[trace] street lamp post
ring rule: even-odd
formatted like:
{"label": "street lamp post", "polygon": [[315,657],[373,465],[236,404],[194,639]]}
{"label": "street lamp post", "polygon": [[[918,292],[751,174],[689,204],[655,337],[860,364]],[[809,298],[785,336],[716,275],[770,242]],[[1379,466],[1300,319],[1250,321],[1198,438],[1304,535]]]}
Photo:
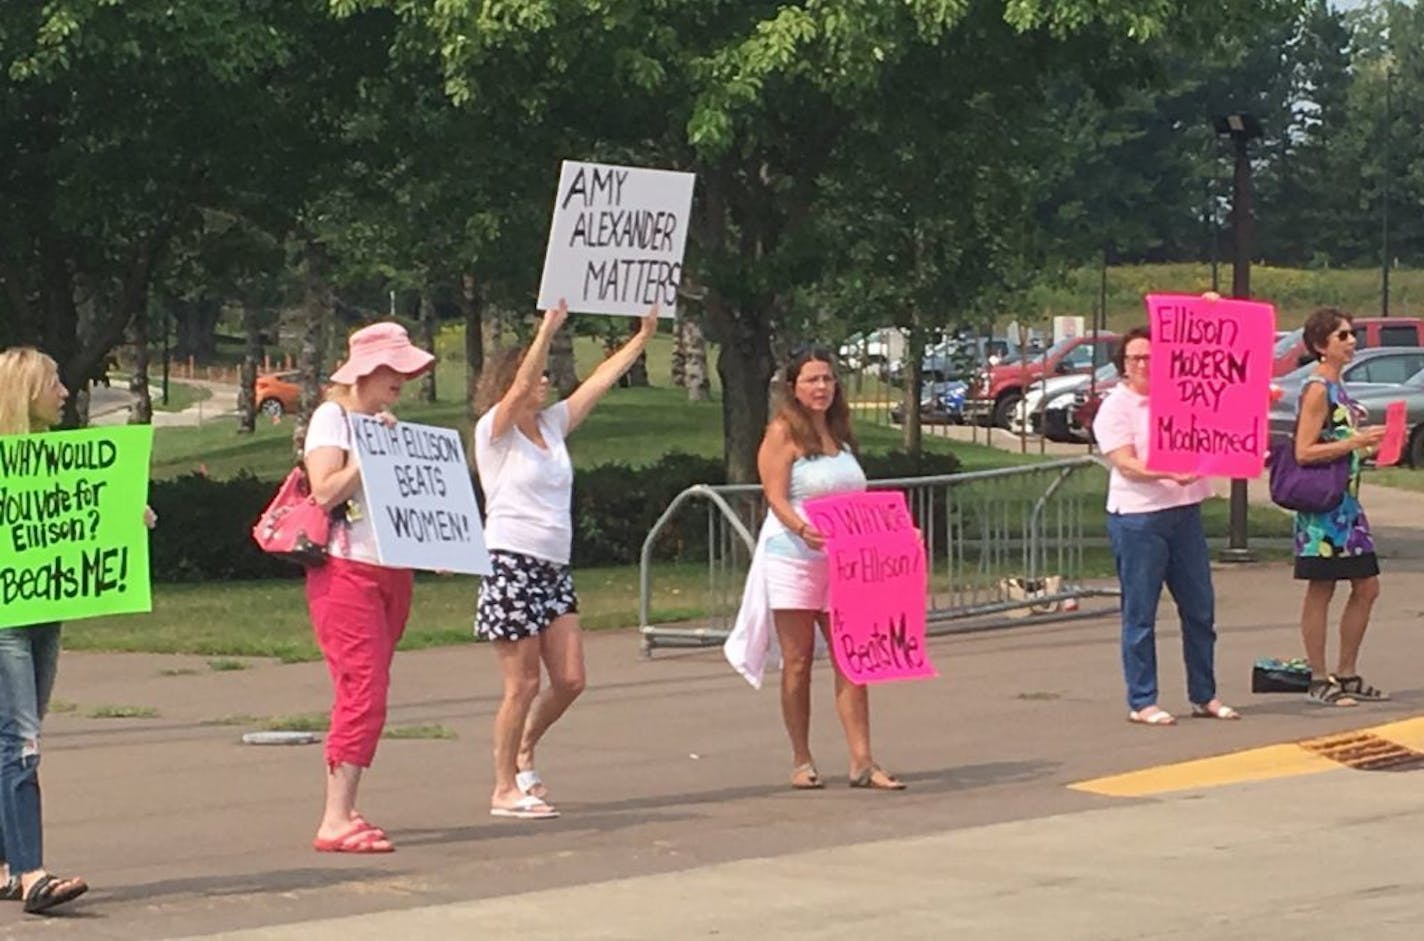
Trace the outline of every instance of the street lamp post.
{"label": "street lamp post", "polygon": [[1392,120],[1392,72],[1386,68],[1385,78],[1383,153],[1383,167],[1381,221],[1381,316],[1389,317],[1390,287],[1389,226]]}
{"label": "street lamp post", "polygon": [[[1233,189],[1231,219],[1233,238],[1233,262],[1232,297],[1246,300],[1250,295],[1250,254],[1253,242],[1253,225],[1251,205],[1251,168],[1248,147],[1249,142],[1264,135],[1261,125],[1254,116],[1243,113],[1234,113],[1214,118],[1214,128],[1219,139],[1232,141],[1234,154]],[[1254,562],[1255,556],[1248,546],[1247,517],[1247,482],[1243,479],[1233,479],[1231,483],[1228,545],[1220,558],[1225,562]]]}

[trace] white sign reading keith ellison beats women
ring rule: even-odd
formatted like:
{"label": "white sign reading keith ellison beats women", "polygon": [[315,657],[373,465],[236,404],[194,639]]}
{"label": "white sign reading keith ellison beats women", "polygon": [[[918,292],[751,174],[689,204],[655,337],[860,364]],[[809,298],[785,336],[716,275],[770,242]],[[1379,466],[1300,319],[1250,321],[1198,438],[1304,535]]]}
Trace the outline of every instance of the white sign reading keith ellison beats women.
{"label": "white sign reading keith ellison beats women", "polygon": [[347,413],[359,459],[362,481],[382,565],[392,567],[486,575],[491,570],[468,466],[459,433],[450,429],[402,422],[391,426],[361,414]]}

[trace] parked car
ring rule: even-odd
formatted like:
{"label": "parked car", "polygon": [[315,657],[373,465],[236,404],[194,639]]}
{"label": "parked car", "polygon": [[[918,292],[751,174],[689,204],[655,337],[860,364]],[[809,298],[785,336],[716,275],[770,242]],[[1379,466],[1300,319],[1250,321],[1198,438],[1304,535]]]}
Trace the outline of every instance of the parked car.
{"label": "parked car", "polygon": [[853,334],[838,348],[838,358],[845,367],[854,370],[877,368],[884,370],[888,364],[900,360],[903,356],[905,341],[904,332],[897,327],[883,327]]}
{"label": "parked car", "polygon": [[[960,336],[946,338],[927,346],[921,365],[922,379],[937,381],[968,380],[984,363],[996,363],[1018,352],[1015,342],[1007,338],[993,337]],[[887,378],[893,385],[901,385],[904,380],[904,359],[900,358],[891,362],[888,368]]]}
{"label": "parked car", "polygon": [[1010,430],[1018,434],[1044,433],[1044,418],[1048,404],[1059,400],[1063,394],[1114,381],[1117,377],[1115,365],[1110,362],[1097,367],[1095,379],[1093,374],[1075,374],[1039,379],[1032,383],[1016,407],[1010,425]]}
{"label": "parked car", "polygon": [[257,375],[255,382],[255,398],[259,412],[275,420],[282,418],[285,414],[298,412],[300,405],[301,390],[300,379],[300,372],[295,371]]}
{"label": "parked car", "polygon": [[[1347,391],[1354,397],[1395,389],[1407,383],[1424,368],[1424,347],[1384,348],[1363,350],[1342,369],[1341,377]],[[1316,363],[1308,363],[1273,383],[1281,391],[1270,409],[1269,422],[1271,432],[1289,434],[1294,428],[1297,403],[1304,381],[1316,368]]]}
{"label": "parked car", "polygon": [[986,368],[971,383],[965,411],[967,419],[1007,428],[1017,405],[1032,382],[1042,375],[1057,376],[1089,372],[1109,359],[1112,347],[1117,338],[1115,334],[1099,333],[1066,338],[1053,345],[1040,356],[1016,357]]}
{"label": "parked car", "polygon": [[[962,424],[964,420],[963,409],[968,384],[961,380],[943,381],[944,382],[928,381],[923,384],[920,406],[920,419],[923,424]],[[903,403],[896,403],[890,410],[890,418],[893,423],[899,424],[903,422],[904,414]]]}
{"label": "parked car", "polygon": [[1385,420],[1385,410],[1391,402],[1402,400],[1406,403],[1406,431],[1402,462],[1417,469],[1424,468],[1424,369],[1399,386],[1386,389],[1374,389],[1361,392],[1356,398],[1357,403],[1366,409],[1368,415],[1366,420],[1371,424],[1382,424]]}
{"label": "parked car", "polygon": [[[1424,347],[1424,319],[1406,317],[1370,318],[1354,318],[1353,325],[1357,332],[1358,348],[1362,350],[1389,347]],[[1302,328],[1298,328],[1278,335],[1274,351],[1273,377],[1282,377],[1315,360],[1305,347]]]}

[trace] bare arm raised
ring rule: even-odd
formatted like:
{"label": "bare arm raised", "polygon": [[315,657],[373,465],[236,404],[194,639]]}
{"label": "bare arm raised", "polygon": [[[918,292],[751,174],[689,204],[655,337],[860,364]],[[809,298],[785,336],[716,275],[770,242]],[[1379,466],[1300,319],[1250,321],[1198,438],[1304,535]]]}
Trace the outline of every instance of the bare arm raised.
{"label": "bare arm raised", "polygon": [[616,352],[601,363],[568,397],[566,401],[569,415],[567,432],[571,432],[582,423],[597,403],[632,366],[656,332],[658,320],[658,308],[655,304],[642,319],[639,331]]}
{"label": "bare arm raised", "polygon": [[549,349],[554,335],[567,319],[568,309],[566,303],[562,298],[557,307],[546,311],[536,334],[516,373],[514,380],[496,407],[491,429],[491,439],[499,439],[510,431],[518,417],[519,405],[528,399],[539,383],[546,368]]}

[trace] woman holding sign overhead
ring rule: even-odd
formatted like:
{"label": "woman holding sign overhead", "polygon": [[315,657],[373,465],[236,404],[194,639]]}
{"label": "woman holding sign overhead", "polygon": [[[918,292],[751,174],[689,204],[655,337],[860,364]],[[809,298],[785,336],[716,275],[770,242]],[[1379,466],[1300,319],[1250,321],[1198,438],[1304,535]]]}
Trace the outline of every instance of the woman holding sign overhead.
{"label": "woman holding sign overhead", "polygon": [[[749,605],[766,604],[782,652],[781,701],[783,719],[792,747],[791,787],[803,790],[824,788],[809,747],[810,689],[817,628],[829,644],[830,577],[824,537],[805,517],[801,505],[811,498],[865,490],[867,481],[855,453],[857,446],[847,402],[837,379],[830,350],[812,347],[794,353],[782,372],[777,411],[766,431],[758,455],[758,468],[768,509],[739,619],[759,613],[745,610]],[[906,785],[875,762],[871,752],[867,688],[846,678],[832,656],[835,672],[835,702],[850,753],[849,786],[882,790],[903,790]]]}
{"label": "woman holding sign overhead", "polygon": [[1096,441],[1111,465],[1107,500],[1108,530],[1121,586],[1121,646],[1130,722],[1153,726],[1174,725],[1175,717],[1158,704],[1155,624],[1163,584],[1171,593],[1180,616],[1189,700],[1193,717],[1237,720],[1240,714],[1217,699],[1214,669],[1214,594],[1200,504],[1212,494],[1209,482],[1193,475],[1151,471],[1145,464],[1150,436],[1149,399],[1151,344],[1149,328],[1139,327],[1126,332],[1115,350],[1114,361],[1122,381],[1105,399],[1092,425]]}
{"label": "woman holding sign overhead", "polygon": [[[503,675],[503,698],[494,721],[494,785],[489,813],[500,818],[547,819],[559,816],[534,765],[535,750],[542,737],[585,687],[585,670],[577,603],[570,565],[572,534],[571,506],[573,471],[564,439],[583,422],[600,399],[637,360],[657,328],[657,306],[642,318],[639,332],[594,370],[566,399],[547,405],[549,383],[546,367],[551,340],[568,315],[563,301],[547,311],[529,348],[502,351],[489,361],[479,379],[475,403],[481,414],[474,432],[474,454],[485,499],[485,538],[494,572],[482,580],[476,616],[476,634],[492,642]],[[541,662],[549,673],[549,686],[540,693]]]}
{"label": "woman holding sign overhead", "polygon": [[[1388,694],[1365,681],[1358,673],[1357,658],[1379,588],[1379,568],[1369,524],[1359,499],[1361,457],[1373,455],[1384,435],[1384,426],[1358,427],[1357,409],[1341,382],[1341,370],[1354,356],[1357,340],[1350,315],[1334,308],[1321,308],[1306,318],[1302,335],[1307,348],[1319,358],[1319,364],[1301,389],[1294,440],[1295,460],[1300,466],[1347,462],[1349,479],[1336,507],[1326,512],[1296,512],[1294,531],[1295,578],[1308,582],[1301,617],[1302,636],[1311,673],[1307,694],[1309,702],[1330,706],[1354,706],[1360,701],[1387,700]],[[1326,668],[1326,641],[1329,607],[1339,580],[1349,580],[1351,590],[1341,618],[1338,670],[1331,674]]]}
{"label": "woman holding sign overhead", "polygon": [[394,423],[389,411],[398,400],[404,383],[429,370],[435,357],[411,344],[404,328],[394,323],[377,323],[352,333],[347,360],[332,375],[328,399],[311,416],[302,451],[311,493],[318,504],[331,510],[333,521],[326,563],[306,569],[306,595],[314,632],[332,680],[334,697],[325,748],[327,770],[324,812],[312,845],[320,852],[385,853],[395,849],[382,830],[368,823],[354,806],[362,773],[371,764],[385,722],[391,660],[409,615],[413,577],[411,570],[381,567],[346,412],[376,416]]}

